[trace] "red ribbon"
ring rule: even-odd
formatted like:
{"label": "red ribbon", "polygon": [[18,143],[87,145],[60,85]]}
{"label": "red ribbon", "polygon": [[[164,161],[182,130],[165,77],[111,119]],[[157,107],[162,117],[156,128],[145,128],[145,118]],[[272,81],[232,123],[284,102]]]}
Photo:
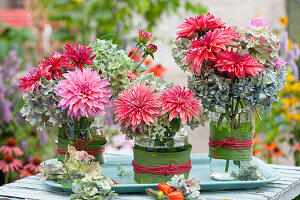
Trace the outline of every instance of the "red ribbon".
{"label": "red ribbon", "polygon": [[150,167],[143,166],[135,164],[133,159],[132,164],[134,172],[139,173],[144,173],[159,174],[169,176],[167,175],[174,174],[179,174],[184,173],[190,171],[192,167],[191,162],[191,160],[188,162],[181,165],[175,165],[172,163],[166,166]]}
{"label": "red ribbon", "polygon": [[232,136],[226,140],[220,141],[216,141],[210,138],[209,139],[209,146],[216,146],[215,149],[214,155],[216,159],[216,152],[219,147],[222,147],[234,150],[242,150],[247,149],[253,147],[253,140],[237,140],[237,138],[236,136]]}
{"label": "red ribbon", "polygon": [[[99,138],[104,138],[106,143],[106,138],[103,136],[98,136],[90,140],[84,145],[85,140],[81,139],[76,140],[75,147],[76,150],[80,151],[84,150],[85,151],[89,154],[91,155],[99,153],[103,153],[105,150],[105,145],[103,148],[96,150],[85,150],[88,145],[96,139]],[[58,149],[57,147],[57,153],[60,154],[67,154],[70,153],[66,150]],[[80,144],[79,146],[79,142],[81,142]],[[82,147],[83,145],[83,149]]]}

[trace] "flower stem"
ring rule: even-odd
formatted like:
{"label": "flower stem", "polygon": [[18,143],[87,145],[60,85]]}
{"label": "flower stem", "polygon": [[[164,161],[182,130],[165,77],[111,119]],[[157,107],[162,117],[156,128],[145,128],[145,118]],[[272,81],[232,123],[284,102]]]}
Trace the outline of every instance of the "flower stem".
{"label": "flower stem", "polygon": [[6,174],[5,172],[5,177],[4,184],[7,184],[8,183],[9,175],[9,170]]}
{"label": "flower stem", "polygon": [[133,69],[133,73],[137,71],[137,70],[145,60],[147,56],[145,56],[141,62]]}
{"label": "flower stem", "polygon": [[229,164],[230,160],[226,160],[225,172],[228,172],[229,170]]}
{"label": "flower stem", "polygon": [[133,54],[132,54],[130,58],[134,58],[132,57],[140,50],[142,46],[139,44],[137,47],[137,48]]}

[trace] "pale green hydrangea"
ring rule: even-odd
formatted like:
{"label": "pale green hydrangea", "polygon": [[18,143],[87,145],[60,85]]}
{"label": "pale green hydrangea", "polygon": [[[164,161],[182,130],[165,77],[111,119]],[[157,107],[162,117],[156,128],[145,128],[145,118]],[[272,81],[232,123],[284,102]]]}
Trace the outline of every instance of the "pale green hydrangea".
{"label": "pale green hydrangea", "polygon": [[42,174],[41,181],[45,181],[47,179],[52,179],[74,192],[70,197],[71,200],[81,199],[109,200],[118,195],[111,190],[114,182],[108,177],[104,176],[104,174],[99,163],[93,161],[94,157],[90,155],[85,151],[77,151],[74,146],[69,146],[68,150],[70,157],[62,162],[58,161],[57,163],[53,164],[46,165],[41,167]]}
{"label": "pale green hydrangea", "polygon": [[68,115],[66,110],[61,110],[61,108],[57,106],[60,100],[60,98],[56,96],[55,91],[56,80],[48,80],[43,77],[41,85],[38,86],[38,90],[32,93],[26,93],[22,96],[25,102],[24,105],[20,111],[22,115],[26,117],[26,120],[30,122],[31,125],[35,125],[38,124],[38,129],[41,130],[46,127],[57,126],[61,127],[63,124],[72,122],[70,118],[66,116]]}
{"label": "pale green hydrangea", "polygon": [[[249,29],[243,29],[239,30],[241,37],[240,39],[233,48],[241,54],[251,54],[253,58],[257,58],[260,63],[263,64],[266,69],[261,72],[258,76],[239,78],[233,81],[227,77],[226,72],[219,72],[218,70],[214,69],[205,61],[203,63],[201,69],[201,75],[194,74],[188,78],[188,88],[194,91],[194,92],[202,101],[203,109],[210,111],[214,111],[216,107],[232,107],[230,99],[231,97],[240,98],[246,107],[253,109],[259,108],[263,113],[269,112],[272,107],[273,102],[279,100],[277,95],[284,87],[286,80],[285,66],[276,66],[274,62],[279,56],[278,54],[279,40],[276,35],[271,33],[264,27],[252,27]],[[177,65],[184,71],[190,71],[190,66],[185,63],[186,53],[190,44],[188,40],[179,38],[175,43],[175,47],[172,50],[172,54]]]}
{"label": "pale green hydrangea", "polygon": [[103,40],[97,39],[94,43],[90,44],[91,49],[92,48],[93,52],[96,56],[93,61],[94,61],[94,65],[92,67],[98,71],[102,70],[101,71],[103,77],[107,78],[110,84],[110,89],[113,95],[113,97],[117,97],[118,94],[128,87],[130,83],[130,79],[127,78],[127,69],[134,69],[134,63],[132,59],[128,57],[128,53],[123,50],[118,49],[117,45],[112,43],[112,40]]}
{"label": "pale green hydrangea", "polygon": [[200,182],[196,180],[195,176],[188,180],[185,180],[184,175],[175,175],[171,180],[167,182],[167,184],[173,187],[177,191],[181,191],[186,199],[193,200],[203,200],[203,199],[200,195]]}

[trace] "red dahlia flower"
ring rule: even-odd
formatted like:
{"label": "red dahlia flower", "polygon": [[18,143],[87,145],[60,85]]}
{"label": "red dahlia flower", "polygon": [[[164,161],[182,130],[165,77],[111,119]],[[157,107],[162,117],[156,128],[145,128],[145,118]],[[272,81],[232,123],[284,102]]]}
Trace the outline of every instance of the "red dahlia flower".
{"label": "red dahlia flower", "polygon": [[46,67],[50,66],[48,72],[49,70],[49,74],[45,77],[49,80],[50,80],[53,78],[58,79],[62,77],[62,66],[65,67],[68,71],[70,68],[70,63],[67,61],[65,57],[64,57],[60,54],[55,51],[53,52],[52,52],[51,56],[46,59],[43,59],[40,64],[42,64],[40,65]]}
{"label": "red dahlia flower", "polygon": [[252,58],[251,55],[241,55],[236,52],[226,50],[225,52],[219,52],[216,56],[216,63],[215,67],[220,71],[225,71],[227,72],[230,79],[234,79],[235,76],[243,78],[245,75],[248,76],[255,76],[259,74],[264,69],[263,65],[258,62],[257,63],[258,59]]}
{"label": "red dahlia flower", "polygon": [[199,31],[203,31],[208,32],[206,31],[218,29],[225,28],[225,23],[221,21],[221,19],[217,17],[217,18],[213,15],[209,13],[207,15],[203,14],[200,15],[202,16],[191,17],[187,19],[184,19],[187,21],[185,22],[176,28],[183,29],[177,32],[177,39],[181,37],[183,37],[191,39],[195,39],[198,35],[198,34],[194,32]]}
{"label": "red dahlia flower", "polygon": [[159,93],[153,93],[155,87],[154,85],[149,87],[144,83],[136,83],[134,86],[122,92],[118,96],[120,100],[115,101],[116,106],[115,107],[115,121],[119,121],[119,123],[126,123],[126,128],[131,125],[133,132],[141,122],[142,126],[146,123],[147,125],[151,125],[151,123],[155,123],[157,120],[157,116],[159,116],[160,112],[158,108],[160,108]]}
{"label": "red dahlia flower", "polygon": [[186,93],[185,87],[181,88],[180,86],[176,86],[170,88],[163,91],[160,97],[162,100],[162,110],[163,108],[162,114],[164,114],[171,111],[170,115],[169,116],[169,122],[179,114],[180,117],[183,125],[185,125],[187,121],[187,116],[190,122],[191,121],[193,116],[197,119],[200,120],[199,113],[200,115],[201,108],[200,103],[201,105],[201,100],[197,100],[194,96],[194,93],[190,90],[189,89]]}
{"label": "red dahlia flower", "polygon": [[83,64],[93,65],[93,60],[96,56],[97,55],[90,56],[90,55],[93,51],[90,47],[82,45],[80,47],[75,41],[75,48],[73,48],[71,44],[66,44],[65,48],[67,52],[60,52],[66,59],[68,61],[74,62],[73,63],[72,67],[76,67],[77,65],[82,71]]}
{"label": "red dahlia flower", "polygon": [[186,54],[188,54],[186,58],[186,63],[191,63],[191,70],[193,73],[195,69],[200,76],[201,74],[201,63],[202,65],[204,59],[206,60],[215,58],[215,54],[223,49],[224,50],[226,49],[226,45],[232,45],[235,43],[231,40],[239,37],[238,33],[234,32],[235,27],[229,27],[229,28],[222,30],[218,29],[213,31],[208,31],[202,39],[193,41]]}
{"label": "red dahlia flower", "polygon": [[33,70],[29,71],[29,72],[26,77],[22,78],[20,78],[19,84],[19,88],[22,88],[22,91],[26,91],[25,92],[29,91],[32,93],[34,89],[38,89],[38,87],[41,83],[42,78],[48,76],[49,76],[49,71],[48,71],[51,66],[46,66],[46,67],[41,64],[38,65],[40,66],[36,66]]}

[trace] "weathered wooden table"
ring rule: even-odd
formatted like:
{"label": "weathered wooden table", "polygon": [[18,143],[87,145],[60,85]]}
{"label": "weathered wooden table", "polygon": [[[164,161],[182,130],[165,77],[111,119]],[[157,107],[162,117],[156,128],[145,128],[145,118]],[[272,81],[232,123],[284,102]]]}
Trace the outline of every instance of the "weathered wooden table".
{"label": "weathered wooden table", "polygon": [[[219,200],[223,199],[242,200],[261,200],[270,199],[287,200],[292,199],[296,197],[300,194],[300,167],[295,167],[275,165],[270,165],[274,168],[279,171],[282,177],[278,180],[268,184],[258,189],[240,190],[216,191],[205,191],[201,192],[201,196],[208,200]],[[35,175],[0,187],[0,199],[8,199],[21,200],[19,199],[34,200],[36,199],[41,200],[64,200],[69,198],[70,193],[64,191],[64,190],[48,186],[40,182],[40,175]],[[149,200],[154,199],[144,194],[120,194],[119,197],[115,198],[117,200]]]}

